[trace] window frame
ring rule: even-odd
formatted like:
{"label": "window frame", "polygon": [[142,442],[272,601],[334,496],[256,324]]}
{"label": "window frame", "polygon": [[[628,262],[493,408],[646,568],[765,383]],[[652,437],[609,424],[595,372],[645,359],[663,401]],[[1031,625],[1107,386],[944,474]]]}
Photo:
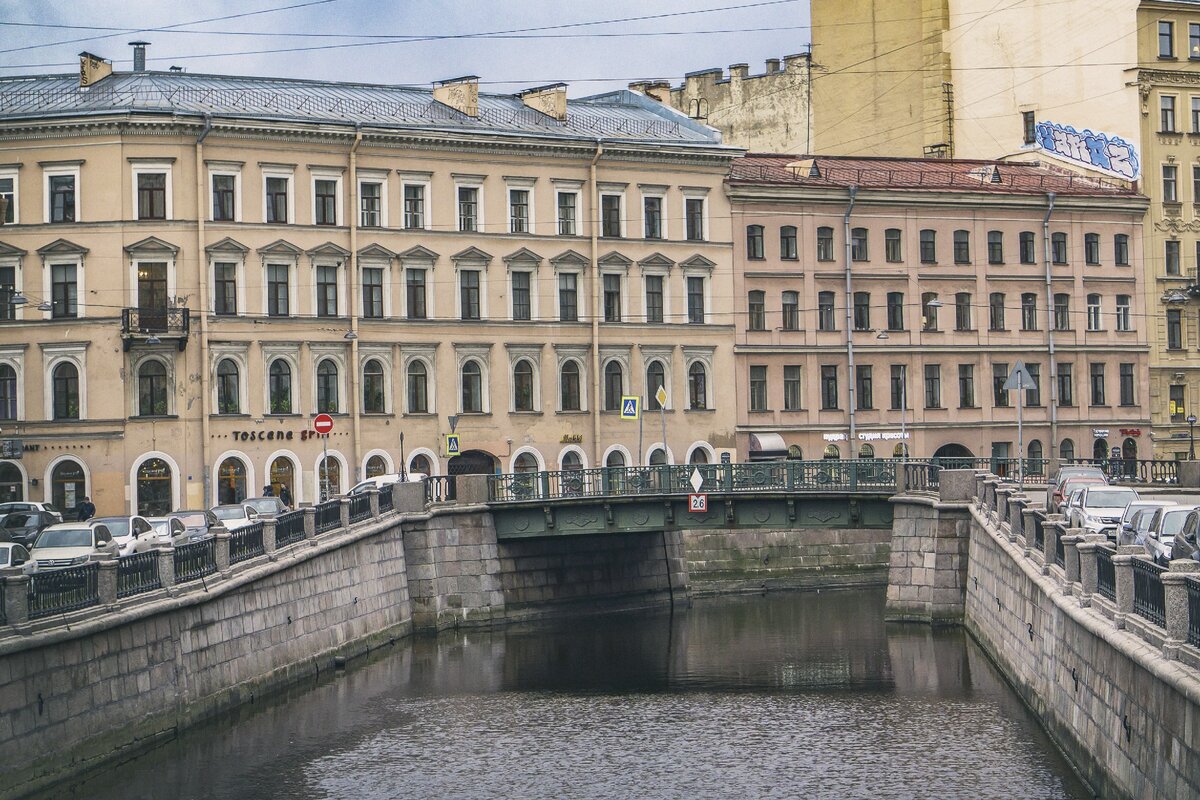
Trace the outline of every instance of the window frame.
{"label": "window frame", "polygon": [[[45,224],[75,224],[83,221],[83,200],[81,188],[81,170],[82,162],[72,162],[68,164],[54,165],[48,165],[43,168],[43,220]],[[72,198],[72,217],[68,219],[55,220],[53,216],[54,208],[54,197],[52,191],[52,178],[71,177],[73,181]]]}
{"label": "window frame", "polygon": [[[358,226],[365,229],[376,230],[388,227],[388,173],[375,173],[371,171],[362,169],[356,171],[357,187],[356,198],[357,202]],[[378,208],[376,212],[368,212],[365,206],[366,197],[362,189],[367,185],[374,185],[379,187]],[[367,217],[367,213],[378,213],[378,220],[377,224],[371,224]]]}
{"label": "window frame", "polygon": [[[295,224],[295,177],[294,170],[272,169],[263,169],[261,185],[262,193],[262,220],[264,224],[275,225],[288,225]],[[271,200],[273,196],[268,190],[270,180],[283,180],[286,184],[286,189],[283,195],[286,206],[284,220],[272,219],[272,205]]]}
{"label": "window frame", "polygon": [[[131,179],[134,219],[138,221],[148,221],[157,222],[173,220],[173,190],[172,161],[153,160],[149,161],[131,160]],[[142,191],[139,183],[142,175],[162,175],[164,184],[162,188],[163,196],[163,216],[142,216]]]}
{"label": "window frame", "polygon": [[[454,184],[455,230],[459,232],[476,233],[482,233],[486,231],[485,224],[485,199],[483,179],[466,181],[458,178]],[[469,216],[464,214],[463,192],[473,192],[473,199],[469,201],[473,207],[473,215],[469,217],[471,224],[469,228],[464,225]]]}
{"label": "window frame", "polygon": [[[208,170],[208,217],[210,222],[219,223],[240,223],[242,219],[242,172],[240,167],[220,167],[210,166]],[[218,218],[216,212],[218,195],[216,184],[216,178],[231,178],[233,183],[230,200],[232,205],[230,218]]]}
{"label": "window frame", "polygon": [[[424,175],[409,175],[400,173],[400,221],[402,230],[433,230],[432,215],[432,181],[430,176]],[[420,190],[420,201],[421,205],[418,225],[411,225],[408,194],[410,188]],[[457,207],[458,192],[456,184],[455,198]]]}
{"label": "window frame", "polygon": [[[310,169],[311,217],[313,226],[328,227],[337,227],[342,225],[345,219],[343,208],[343,176],[341,171],[334,171],[323,169]],[[333,183],[332,209],[326,209],[322,199],[330,196],[318,194],[318,186],[322,183]],[[323,214],[328,210],[332,210],[333,216],[332,221],[323,218]]]}

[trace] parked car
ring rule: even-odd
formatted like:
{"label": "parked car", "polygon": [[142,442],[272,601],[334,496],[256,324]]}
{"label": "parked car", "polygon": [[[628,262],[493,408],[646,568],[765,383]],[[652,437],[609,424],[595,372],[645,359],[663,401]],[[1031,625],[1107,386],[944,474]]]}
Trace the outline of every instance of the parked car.
{"label": "parked car", "polygon": [[197,541],[210,535],[210,528],[220,522],[210,510],[183,510],[164,515],[169,519],[176,519],[182,522],[185,528],[188,542]]}
{"label": "parked car", "polygon": [[1156,510],[1150,523],[1143,544],[1147,553],[1160,565],[1166,565],[1171,557],[1175,535],[1181,531],[1188,515],[1196,508],[1192,506],[1172,506]]}
{"label": "parked car", "polygon": [[14,567],[21,566],[29,560],[29,551],[24,545],[14,542],[0,543],[0,567]]}
{"label": "parked car", "polygon": [[228,531],[232,532],[255,522],[259,520],[259,513],[252,507],[245,504],[228,504],[213,507],[210,511],[224,526]]}
{"label": "parked car", "polygon": [[0,503],[0,515],[6,514],[13,511],[41,511],[50,514],[54,519],[54,523],[59,523],[64,522],[62,512],[50,503],[31,501],[8,501],[10,502]]}
{"label": "parked car", "polygon": [[1059,509],[1059,513],[1065,517],[1069,524],[1075,518],[1076,512],[1081,502],[1085,486],[1076,486],[1072,487],[1068,484],[1063,484],[1067,491],[1065,495],[1066,499]]}
{"label": "parked car", "polygon": [[1062,483],[1057,491],[1061,496],[1056,503],[1056,510],[1047,513],[1059,513],[1071,518],[1066,508],[1073,493],[1086,486],[1107,485],[1107,480],[1101,477],[1089,475],[1085,476],[1072,476]]}
{"label": "parked car", "polygon": [[118,544],[121,555],[127,555],[134,552],[133,545],[138,538],[146,534],[152,534],[152,527],[145,517],[137,515],[129,516],[115,516],[99,517],[88,520],[90,524],[101,523],[105,525],[112,537]]}
{"label": "parked car", "polygon": [[258,519],[272,519],[287,511],[288,508],[279,497],[273,496],[265,496],[263,497],[248,498],[241,504],[253,508],[258,515]]}
{"label": "parked car", "polygon": [[1193,558],[1200,559],[1196,552],[1200,549],[1197,535],[1200,528],[1200,509],[1193,509],[1188,515],[1180,531],[1176,533],[1171,550],[1170,560]]}
{"label": "parked car", "polygon": [[1125,487],[1116,487],[1100,484],[1083,487],[1079,500],[1078,507],[1074,508],[1069,518],[1070,526],[1084,529],[1084,533],[1104,533],[1115,538],[1121,518],[1127,506],[1139,498],[1135,490]]}
{"label": "parked car", "polygon": [[155,547],[178,546],[190,542],[187,530],[182,520],[172,517],[147,517],[147,521],[151,526],[151,531],[135,537],[129,553],[136,553],[147,552]]}
{"label": "parked car", "polygon": [[27,572],[38,572],[65,568],[85,564],[94,555],[101,554],[118,555],[120,547],[105,524],[92,521],[84,523],[60,523],[49,527],[42,531],[30,552],[28,561],[25,566]]}
{"label": "parked car", "polygon": [[1047,513],[1058,513],[1059,508],[1065,500],[1066,496],[1062,490],[1062,485],[1071,478],[1094,478],[1099,482],[1107,482],[1104,473],[1099,467],[1084,465],[1068,465],[1060,467],[1047,483],[1046,504]]}
{"label": "parked car", "polygon": [[[1117,535],[1117,544],[1123,545],[1142,544],[1137,538],[1136,521],[1138,513],[1142,511],[1152,511],[1161,507],[1177,505],[1170,500],[1141,498],[1130,503],[1126,508],[1118,524]],[[1151,514],[1146,517],[1146,525],[1148,526]]]}
{"label": "parked car", "polygon": [[[368,478],[356,484],[347,494],[352,495],[360,494],[370,488],[382,489],[401,481],[402,476],[398,473],[389,473]],[[421,482],[428,476],[423,473],[410,472],[405,474],[406,482]]]}
{"label": "parked car", "polygon": [[38,534],[47,527],[60,522],[50,512],[44,511],[30,510],[32,511],[12,511],[0,517],[0,539],[19,543],[28,547],[36,540]]}

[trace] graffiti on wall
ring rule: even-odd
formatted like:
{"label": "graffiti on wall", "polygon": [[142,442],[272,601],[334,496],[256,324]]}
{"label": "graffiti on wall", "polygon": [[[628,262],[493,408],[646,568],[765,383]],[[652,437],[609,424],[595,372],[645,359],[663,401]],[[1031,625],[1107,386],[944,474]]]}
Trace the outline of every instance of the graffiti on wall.
{"label": "graffiti on wall", "polygon": [[1128,180],[1138,179],[1140,166],[1135,147],[1119,137],[1089,130],[1078,131],[1072,127],[1050,122],[1039,122],[1035,128],[1037,144],[1050,154]]}

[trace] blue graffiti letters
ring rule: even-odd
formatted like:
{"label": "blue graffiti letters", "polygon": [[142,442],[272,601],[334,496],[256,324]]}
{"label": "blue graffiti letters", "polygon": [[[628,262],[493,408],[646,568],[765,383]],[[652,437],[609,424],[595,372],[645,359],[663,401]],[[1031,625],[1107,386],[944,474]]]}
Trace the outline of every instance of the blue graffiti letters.
{"label": "blue graffiti letters", "polygon": [[1039,147],[1053,155],[1094,168],[1127,180],[1136,180],[1139,174],[1139,162],[1135,147],[1119,137],[1088,130],[1078,131],[1072,127],[1049,122],[1041,122],[1036,125],[1036,141]]}

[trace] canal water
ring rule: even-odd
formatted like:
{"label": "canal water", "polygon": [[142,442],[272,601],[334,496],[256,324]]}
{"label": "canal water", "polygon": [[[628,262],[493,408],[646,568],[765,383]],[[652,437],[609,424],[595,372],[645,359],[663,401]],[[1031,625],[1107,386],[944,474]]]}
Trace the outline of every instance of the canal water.
{"label": "canal water", "polygon": [[691,609],[625,612],[399,641],[368,660],[193,730],[141,757],[44,796],[96,800],[189,799],[388,800],[400,798],[1086,798],[1092,796],[977,646],[961,631],[884,624],[882,589],[697,600]]}

